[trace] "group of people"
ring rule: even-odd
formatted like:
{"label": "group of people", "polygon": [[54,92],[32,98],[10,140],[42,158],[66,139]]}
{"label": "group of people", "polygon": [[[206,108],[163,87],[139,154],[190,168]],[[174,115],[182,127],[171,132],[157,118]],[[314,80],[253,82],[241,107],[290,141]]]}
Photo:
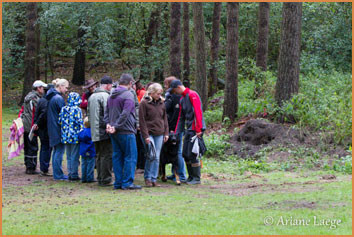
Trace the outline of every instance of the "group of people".
{"label": "group of people", "polygon": [[[80,181],[84,183],[97,182],[101,186],[108,186],[113,184],[112,172],[115,177],[113,185],[115,189],[141,189],[141,186],[134,184],[135,173],[137,169],[144,173],[145,187],[158,187],[159,163],[160,155],[163,145],[169,140],[170,134],[178,135],[178,163],[177,172],[181,182],[189,184],[200,184],[201,180],[200,167],[200,155],[204,152],[195,152],[195,140],[201,139],[205,128],[201,101],[197,92],[185,87],[180,80],[174,77],[169,77],[164,80],[164,88],[158,83],[150,83],[146,85],[146,90],[140,81],[135,81],[132,75],[124,73],[115,84],[110,76],[104,76],[99,83],[91,79],[85,82],[86,92],[81,96],[75,92],[69,92],[66,104],[64,97],[69,88],[69,82],[65,79],[56,79],[50,85],[38,80],[34,82],[32,91],[26,96],[19,115],[22,119],[24,128],[24,157],[26,169],[26,174],[39,174],[43,176],[53,176],[54,180],[61,180]],[[37,135],[40,141],[40,173],[36,172],[38,147]],[[62,167],[63,156],[66,151],[68,175],[64,174]],[[51,158],[53,174],[48,173]],[[81,179],[78,171],[81,157]],[[173,180],[177,177],[173,174],[167,178]],[[97,171],[96,179],[94,175],[95,167]],[[187,167],[188,179],[186,173],[185,167]],[[154,152],[151,154],[151,146]]]}

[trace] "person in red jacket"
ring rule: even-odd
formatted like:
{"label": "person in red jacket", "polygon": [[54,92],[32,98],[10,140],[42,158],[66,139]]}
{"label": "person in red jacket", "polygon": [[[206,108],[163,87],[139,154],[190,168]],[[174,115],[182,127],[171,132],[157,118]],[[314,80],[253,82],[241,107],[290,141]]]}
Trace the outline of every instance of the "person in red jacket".
{"label": "person in red jacket", "polygon": [[87,111],[88,101],[89,98],[93,93],[97,87],[98,82],[93,80],[94,79],[90,79],[85,82],[84,90],[85,89],[87,89],[87,93],[86,91],[82,96],[82,103],[80,104],[80,108],[82,108],[85,112]]}
{"label": "person in red jacket", "polygon": [[185,87],[180,80],[173,80],[170,85],[170,89],[171,88],[175,94],[183,95],[180,101],[180,109],[176,127],[175,131],[178,135],[178,133],[185,132],[184,139],[182,155],[184,157],[189,175],[187,180],[187,184],[201,184],[200,178],[201,168],[200,162],[197,156],[192,152],[193,144],[190,139],[196,135],[200,138],[202,138],[203,132],[206,128],[204,120],[201,100],[197,92]]}

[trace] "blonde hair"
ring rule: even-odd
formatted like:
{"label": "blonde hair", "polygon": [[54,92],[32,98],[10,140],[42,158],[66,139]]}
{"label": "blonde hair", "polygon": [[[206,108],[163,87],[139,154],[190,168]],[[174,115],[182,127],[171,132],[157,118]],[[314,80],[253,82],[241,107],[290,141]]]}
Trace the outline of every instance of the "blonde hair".
{"label": "blonde hair", "polygon": [[85,128],[89,128],[90,126],[89,120],[87,116],[84,118],[84,124]]}
{"label": "blonde hair", "polygon": [[54,80],[56,81],[55,84],[55,88],[59,88],[61,86],[69,85],[69,83],[66,79],[62,78],[58,78]]}
{"label": "blonde hair", "polygon": [[[143,99],[148,100],[146,101],[150,102],[152,101],[152,97],[150,95],[154,93],[160,92],[160,90],[162,94],[163,90],[162,86],[158,83],[154,83],[150,85],[149,86],[143,97]],[[164,99],[161,95],[160,98],[163,102],[164,100]]]}
{"label": "blonde hair", "polygon": [[55,87],[57,83],[57,82],[59,79],[58,77],[56,80],[55,78],[52,82],[52,83],[54,86]]}

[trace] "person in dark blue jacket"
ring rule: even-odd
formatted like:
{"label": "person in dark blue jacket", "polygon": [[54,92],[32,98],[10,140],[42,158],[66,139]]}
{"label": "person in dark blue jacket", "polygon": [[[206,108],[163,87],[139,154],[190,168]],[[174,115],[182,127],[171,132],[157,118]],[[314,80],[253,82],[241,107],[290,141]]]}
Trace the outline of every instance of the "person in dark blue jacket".
{"label": "person in dark blue jacket", "polygon": [[[48,101],[46,97],[47,96],[43,96],[38,102],[37,107],[35,111],[34,121],[34,125],[36,130],[36,134],[38,134],[40,141],[41,146],[40,151],[40,175],[43,176],[51,176],[48,172],[51,155],[52,149],[49,144],[49,140],[47,122],[47,111]],[[47,84],[47,86],[45,89],[45,93],[47,93],[50,89],[54,87],[54,85],[52,84]]]}
{"label": "person in dark blue jacket", "polygon": [[59,123],[59,115],[61,108],[65,106],[65,101],[63,96],[67,91],[69,86],[69,82],[65,79],[56,79],[54,83],[56,88],[51,88],[48,92],[46,96],[48,101],[47,116],[47,123],[49,139],[49,143],[53,150],[52,158],[53,176],[54,180],[66,180],[69,178],[62,172],[62,164],[63,156],[65,151],[65,147],[63,143],[61,143],[61,126]]}
{"label": "person in dark blue jacket", "polygon": [[82,183],[88,183],[95,182],[94,178],[94,174],[95,160],[96,155],[94,143],[92,142],[90,125],[88,119],[89,118],[85,116],[84,123],[85,128],[78,134],[78,138],[80,143],[81,167],[82,178],[81,176]]}

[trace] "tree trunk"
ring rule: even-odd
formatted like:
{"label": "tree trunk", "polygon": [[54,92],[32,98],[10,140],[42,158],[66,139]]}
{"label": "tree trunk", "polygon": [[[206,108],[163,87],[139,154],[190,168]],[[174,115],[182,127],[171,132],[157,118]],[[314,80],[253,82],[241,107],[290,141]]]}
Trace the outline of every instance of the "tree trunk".
{"label": "tree trunk", "polygon": [[26,12],[27,21],[25,34],[26,38],[26,51],[24,63],[25,65],[25,70],[23,88],[22,97],[20,103],[21,105],[26,95],[32,90],[32,85],[36,78],[36,45],[37,47],[36,38],[36,34],[35,25],[38,17],[37,12],[37,3],[33,2],[29,2],[27,5],[27,14]]}
{"label": "tree trunk", "polygon": [[86,32],[85,31],[81,26],[82,22],[80,21],[78,32],[78,48],[75,54],[75,59],[73,75],[72,83],[76,85],[84,85],[85,81],[85,59],[86,55],[85,50],[85,41],[84,36]]}
{"label": "tree trunk", "polygon": [[181,77],[181,3],[172,2],[171,5],[171,12],[170,33],[170,75],[176,77],[180,79]]}
{"label": "tree trunk", "polygon": [[[40,26],[38,21],[37,21],[35,26],[36,34],[36,80],[40,80]],[[40,8],[38,8],[37,17],[38,19],[38,13],[40,12]]]}
{"label": "tree trunk", "polygon": [[226,79],[224,101],[223,114],[223,118],[227,117],[233,122],[237,114],[238,108],[238,19],[239,3],[231,2],[233,3],[227,3],[227,40],[226,63]]}
{"label": "tree trunk", "polygon": [[210,78],[211,78],[209,86],[209,95],[211,96],[215,94],[217,90],[217,78],[218,80],[217,71],[217,66],[216,66],[218,59],[219,40],[220,24],[220,19],[222,3],[220,2],[216,2],[218,3],[214,3],[213,19],[212,28],[211,50],[211,59]]}
{"label": "tree trunk", "polygon": [[203,110],[207,110],[207,97],[208,99],[207,90],[206,66],[205,36],[204,22],[203,11],[203,7],[202,3],[198,2],[193,2],[192,4],[194,24],[194,36],[196,51],[196,89],[200,96],[203,106]]}
{"label": "tree trunk", "polygon": [[288,100],[293,96],[291,95],[298,93],[298,88],[300,67],[299,63],[300,59],[301,29],[302,3],[283,3],[282,24],[282,32],[281,37],[280,50],[278,62],[278,76],[276,84],[276,88],[275,97],[278,105],[282,105],[283,101]]}
{"label": "tree trunk", "polygon": [[263,2],[259,3],[259,13],[258,34],[258,38],[256,58],[256,65],[262,69],[264,71],[268,70],[267,69],[267,63],[268,49],[269,27],[269,17],[270,3]]}
{"label": "tree trunk", "polygon": [[189,35],[190,31],[189,26],[189,19],[190,21],[189,14],[189,3],[184,1],[183,6],[183,83],[186,87],[190,87],[189,74],[190,76],[190,68],[189,61],[190,63],[189,46]]}

